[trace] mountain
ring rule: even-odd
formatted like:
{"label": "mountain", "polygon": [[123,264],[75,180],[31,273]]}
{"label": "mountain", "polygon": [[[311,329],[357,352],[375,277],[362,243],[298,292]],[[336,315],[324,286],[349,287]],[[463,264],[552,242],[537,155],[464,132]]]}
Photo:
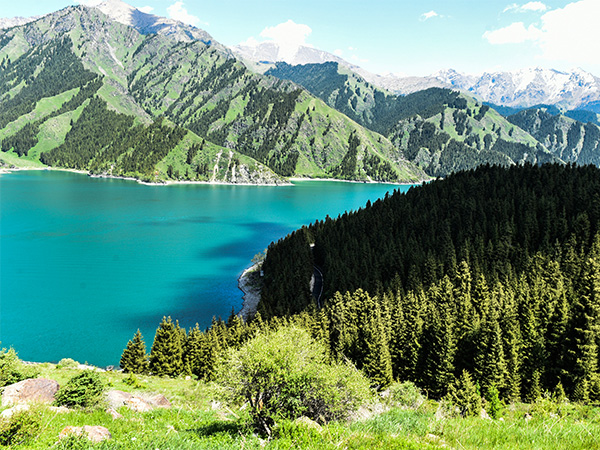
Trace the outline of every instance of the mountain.
{"label": "mountain", "polygon": [[[134,28],[142,35],[158,34],[172,37],[179,41],[188,42],[197,41],[201,41],[206,44],[210,44],[213,40],[210,34],[203,30],[187,24],[174,20],[142,12],[134,7],[120,0],[107,0],[96,7],[110,18],[122,24],[130,26]],[[221,45],[216,42],[215,45]],[[223,46],[221,50],[225,50]]]}
{"label": "mountain", "polygon": [[234,53],[249,63],[253,69],[261,73],[271,69],[277,62],[283,62],[293,66],[334,62],[353,71],[372,84],[380,88],[397,94],[404,95],[433,87],[457,89],[474,96],[480,100],[498,105],[523,108],[540,104],[557,105],[564,109],[580,109],[593,111],[600,101],[600,78],[580,69],[575,69],[569,72],[538,68],[530,68],[509,72],[487,72],[480,75],[469,75],[450,69],[441,70],[429,76],[402,76],[391,74],[374,74],[331,53],[308,46],[301,46],[296,49],[282,49],[276,42],[248,42],[230,48]]}
{"label": "mountain", "polygon": [[327,177],[369,181],[415,182],[427,178],[422,170],[407,161],[389,140],[359,125],[292,83],[252,73],[207,33],[187,26],[142,13],[119,1],[111,0],[97,8],[69,7],[28,24],[0,32],[0,136],[3,160],[16,165],[22,160],[89,171],[104,175],[131,176],[149,181],[172,179],[261,183],[276,183],[289,176]]}
{"label": "mountain", "polygon": [[477,76],[462,74],[451,69],[440,71],[428,77],[389,77],[381,81],[380,86],[391,91],[404,95],[430,87],[446,87],[460,90],[476,97],[481,100],[502,106],[517,107],[521,108],[541,104],[556,105],[564,109],[586,109],[587,105],[592,105],[600,100],[600,78],[579,69],[568,72],[538,68],[529,68],[511,72],[497,72],[487,73]]}
{"label": "mountain", "polygon": [[510,122],[527,131],[556,156],[566,162],[576,162],[580,164],[593,164],[600,167],[600,127],[592,123],[583,123],[560,114],[554,115],[542,109],[528,109],[507,117]]}
{"label": "mountain", "polygon": [[292,66],[285,63],[278,63],[266,73],[301,85],[333,107],[364,126],[388,137],[407,158],[421,167],[431,176],[445,176],[457,170],[470,169],[482,164],[496,164],[509,165],[527,162],[534,163],[550,162],[560,160],[527,132],[512,124],[494,110],[470,96],[449,89],[431,88],[404,96],[393,95],[374,86],[352,71],[334,62]]}
{"label": "mountain", "polygon": [[23,25],[27,24],[40,18],[42,16],[32,16],[34,17],[23,18],[25,17],[4,18],[0,18],[0,29],[5,29]]}

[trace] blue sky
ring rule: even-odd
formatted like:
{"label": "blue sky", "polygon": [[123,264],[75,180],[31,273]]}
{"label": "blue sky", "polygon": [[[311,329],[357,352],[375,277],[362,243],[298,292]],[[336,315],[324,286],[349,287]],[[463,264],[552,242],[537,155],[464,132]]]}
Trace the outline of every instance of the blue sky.
{"label": "blue sky", "polygon": [[[565,70],[579,67],[600,77],[600,42],[597,25],[600,20],[600,0],[555,0],[533,1],[491,0],[370,0],[128,0],[129,4],[152,14],[176,18],[204,29],[223,44],[232,45],[252,39],[285,41],[289,45],[304,43],[336,54],[375,73],[393,72],[408,75],[426,75],[441,69],[450,68],[469,73],[500,70],[512,70],[535,66]],[[78,3],[100,3],[96,0],[71,1],[67,0],[0,0],[0,17],[28,16],[48,13]]]}

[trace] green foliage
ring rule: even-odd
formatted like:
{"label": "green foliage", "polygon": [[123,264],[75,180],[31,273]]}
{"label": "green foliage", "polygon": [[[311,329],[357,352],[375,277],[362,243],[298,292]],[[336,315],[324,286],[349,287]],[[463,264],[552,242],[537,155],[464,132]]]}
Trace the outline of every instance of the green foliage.
{"label": "green foliage", "polygon": [[125,348],[121,357],[120,364],[121,368],[126,372],[141,374],[144,374],[148,372],[148,357],[146,354],[146,346],[139,328],[131,341],[128,341],[126,348]]}
{"label": "green foliage", "polygon": [[100,376],[96,371],[90,370],[85,370],[70,379],[66,384],[61,387],[55,395],[55,403],[60,406],[87,408],[92,408],[98,406],[102,400],[105,386]]}
{"label": "green foliage", "polygon": [[424,403],[426,399],[419,388],[413,382],[395,382],[388,388],[389,392],[389,400],[391,404],[405,408],[416,409]]}
{"label": "green foliage", "polygon": [[59,369],[68,368],[73,369],[78,367],[79,363],[76,361],[70,358],[62,358],[58,363],[56,367]]}
{"label": "green foliage", "polygon": [[16,412],[10,418],[0,418],[0,446],[16,446],[24,444],[33,439],[40,431],[42,427],[42,422],[39,412],[27,410]]}
{"label": "green foliage", "polygon": [[494,419],[498,419],[501,415],[502,410],[504,406],[499,396],[499,392],[497,388],[492,385],[487,391],[485,395],[485,399],[487,403],[487,411],[490,417]]}
{"label": "green foliage", "polygon": [[482,407],[482,400],[478,389],[471,376],[467,371],[463,371],[462,375],[457,379],[455,383],[451,384],[446,399],[452,407],[456,409],[459,415],[463,417],[475,416],[479,415]]}
{"label": "green foliage", "polygon": [[16,351],[12,348],[7,350],[3,348],[0,351],[0,387],[2,387],[16,383],[29,378],[34,378],[39,374],[39,370],[34,366],[29,366],[22,363],[18,357]]}
{"label": "green foliage", "polygon": [[158,375],[176,376],[184,372],[183,354],[186,337],[185,330],[181,328],[177,322],[173,322],[170,316],[163,318],[156,332],[150,355],[149,368],[151,373]]}
{"label": "green foliage", "polygon": [[369,392],[366,380],[353,367],[343,364],[328,364],[324,347],[309,336],[307,332],[298,328],[290,327],[270,333],[262,333],[242,346],[239,350],[231,350],[223,361],[217,378],[229,391],[234,400],[249,402],[250,412],[257,426],[270,435],[274,423],[283,419],[293,419],[303,416],[316,420],[323,421],[342,419],[369,399]]}

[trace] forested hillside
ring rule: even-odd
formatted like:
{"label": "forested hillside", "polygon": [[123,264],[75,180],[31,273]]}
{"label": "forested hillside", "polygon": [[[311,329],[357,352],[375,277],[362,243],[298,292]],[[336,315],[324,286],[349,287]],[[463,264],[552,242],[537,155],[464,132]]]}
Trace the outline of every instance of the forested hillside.
{"label": "forested hillside", "polygon": [[510,122],[527,131],[559,158],[566,162],[577,162],[581,164],[593,164],[600,167],[600,128],[596,124],[572,119],[560,114],[553,114],[543,109],[528,109],[507,117]]}
{"label": "forested hillside", "polygon": [[80,6],[66,8],[23,26],[0,31],[0,138],[3,158],[18,165],[20,161],[40,162],[53,166],[75,168],[108,175],[131,176],[149,181],[186,180],[276,183],[289,176],[326,177],[370,181],[422,181],[427,175],[407,160],[386,138],[359,125],[291,83],[251,73],[215,41],[195,40],[180,41],[174,36],[159,34],[141,34],[135,29],[112,20],[97,9]]}
{"label": "forested hillside", "polygon": [[[303,86],[330,105],[368,128],[387,136],[408,159],[417,164],[432,176],[443,176],[459,170],[467,170],[483,164],[509,165],[530,162],[535,164],[560,161],[584,164],[592,163],[598,165],[600,138],[591,124],[581,125],[579,131],[572,130],[572,135],[579,133],[572,151],[565,151],[566,143],[557,150],[554,141],[559,138],[540,134],[515,118],[508,121],[495,110],[469,96],[445,89],[433,88],[403,96],[396,96],[380,90],[351,71],[333,62],[329,63],[292,66],[281,62],[267,73]],[[576,119],[593,119],[590,113],[571,111],[571,115]]]}
{"label": "forested hillside", "polygon": [[[543,390],[565,392],[572,399],[586,401],[600,399],[600,233],[600,169],[592,166],[528,165],[509,168],[483,166],[474,171],[461,172],[401,194],[397,192],[354,213],[320,221],[270,246],[264,266],[264,287],[259,309],[262,318],[310,312],[314,327],[324,335],[334,356],[350,358],[373,378],[384,384],[393,378],[413,381],[436,397],[444,396],[451,382],[467,370],[485,391],[496,388],[504,399],[536,399]],[[318,312],[307,288],[314,263],[323,271],[325,306]]]}

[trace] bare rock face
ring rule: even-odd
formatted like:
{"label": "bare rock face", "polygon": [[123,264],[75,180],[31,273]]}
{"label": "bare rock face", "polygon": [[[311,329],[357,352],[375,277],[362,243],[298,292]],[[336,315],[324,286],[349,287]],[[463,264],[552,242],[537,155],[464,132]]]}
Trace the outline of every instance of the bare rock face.
{"label": "bare rock face", "polygon": [[107,428],[100,426],[85,426],[81,427],[67,426],[61,431],[59,435],[59,439],[63,439],[68,437],[72,435],[77,436],[84,436],[92,442],[97,443],[107,440],[111,439],[112,435]]}
{"label": "bare rock face", "polygon": [[29,379],[7,386],[2,393],[2,406],[7,406],[34,402],[41,403],[52,403],[54,400],[54,396],[59,389],[59,385],[56,381],[47,379],[40,378],[38,379]]}
{"label": "bare rock face", "polygon": [[146,412],[151,411],[155,408],[149,403],[140,397],[133,396],[127,401],[126,405],[129,409],[135,412]]}
{"label": "bare rock face", "polygon": [[20,404],[3,411],[0,415],[1,418],[9,418],[11,417],[15,414],[22,411],[27,411],[31,408],[29,404]]}
{"label": "bare rock face", "polygon": [[113,419],[113,420],[122,419],[123,417],[122,415],[113,408],[108,408],[107,410],[106,408],[106,413],[110,415]]}

